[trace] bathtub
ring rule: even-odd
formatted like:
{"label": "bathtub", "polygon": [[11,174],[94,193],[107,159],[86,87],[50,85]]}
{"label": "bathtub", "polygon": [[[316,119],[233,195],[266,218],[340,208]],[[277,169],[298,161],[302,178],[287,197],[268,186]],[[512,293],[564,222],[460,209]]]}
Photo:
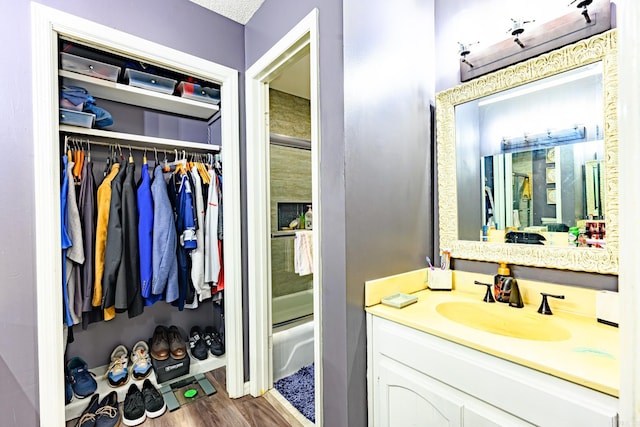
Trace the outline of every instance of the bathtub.
{"label": "bathtub", "polygon": [[279,324],[287,322],[293,319],[301,318],[313,314],[313,290],[311,289],[277,297],[272,299],[272,323],[277,328]]}
{"label": "bathtub", "polygon": [[309,320],[291,326],[290,325],[273,329],[273,382],[278,380],[294,373],[302,367],[312,364],[314,360],[314,326],[313,321]]}

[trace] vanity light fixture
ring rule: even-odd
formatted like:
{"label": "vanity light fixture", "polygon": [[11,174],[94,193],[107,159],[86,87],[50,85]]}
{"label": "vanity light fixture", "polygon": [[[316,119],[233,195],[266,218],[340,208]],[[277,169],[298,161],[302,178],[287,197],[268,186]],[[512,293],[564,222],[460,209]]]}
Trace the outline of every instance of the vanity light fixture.
{"label": "vanity light fixture", "polygon": [[458,52],[460,56],[460,60],[461,62],[467,64],[469,67],[474,68],[473,64],[469,62],[466,58],[467,55],[471,53],[469,47],[475,44],[479,44],[479,41],[474,43],[464,44],[458,41],[459,48]]}
{"label": "vanity light fixture", "polygon": [[[535,20],[530,21],[526,21],[516,20],[511,18],[512,23],[512,27],[508,30],[514,38],[513,41],[518,44],[521,48],[525,49],[525,45],[522,42],[519,37],[524,31],[524,24],[535,22]],[[584,0],[587,1],[589,0]]]}
{"label": "vanity light fixture", "polygon": [[[591,4],[592,4],[593,0],[582,0],[577,4],[576,8],[583,9],[581,13],[584,17],[586,21],[587,24],[591,23],[591,19],[589,15],[587,7]],[[574,0],[568,5],[570,6],[579,0]]]}

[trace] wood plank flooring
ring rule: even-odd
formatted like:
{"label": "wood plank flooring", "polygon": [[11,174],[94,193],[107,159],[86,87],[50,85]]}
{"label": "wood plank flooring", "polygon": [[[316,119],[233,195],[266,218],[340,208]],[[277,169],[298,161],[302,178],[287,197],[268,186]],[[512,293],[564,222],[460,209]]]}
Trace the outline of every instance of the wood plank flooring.
{"label": "wood plank flooring", "polygon": [[[173,412],[167,412],[163,415],[154,419],[147,419],[142,425],[146,427],[185,427],[189,426],[234,427],[299,427],[303,425],[289,414],[287,410],[275,400],[262,397],[255,398],[249,395],[236,399],[230,399],[226,391],[226,368],[220,368],[205,374],[218,392],[212,396],[206,397],[181,407]],[[77,420],[67,421],[67,427],[74,427]]]}

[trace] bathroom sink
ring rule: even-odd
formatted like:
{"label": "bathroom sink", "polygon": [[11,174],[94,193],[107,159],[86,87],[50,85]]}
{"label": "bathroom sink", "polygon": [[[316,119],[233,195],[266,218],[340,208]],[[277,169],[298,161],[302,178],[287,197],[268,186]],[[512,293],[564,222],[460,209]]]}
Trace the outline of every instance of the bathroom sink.
{"label": "bathroom sink", "polygon": [[441,303],[436,306],[436,310],[439,314],[452,321],[475,329],[498,335],[536,341],[562,341],[568,339],[571,335],[569,331],[561,325],[551,316],[546,316],[533,312],[527,312],[498,303],[493,304],[478,302],[462,302],[458,301]]}

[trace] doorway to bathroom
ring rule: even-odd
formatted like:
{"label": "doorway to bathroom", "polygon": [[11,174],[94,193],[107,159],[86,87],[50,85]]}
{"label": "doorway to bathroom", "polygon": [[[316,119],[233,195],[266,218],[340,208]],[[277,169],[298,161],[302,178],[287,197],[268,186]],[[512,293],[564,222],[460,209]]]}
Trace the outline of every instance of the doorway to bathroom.
{"label": "doorway to bathroom", "polygon": [[[252,395],[271,394],[275,384],[293,375],[291,389],[298,393],[288,401],[310,420],[322,425],[321,400],[322,393],[321,336],[321,260],[320,245],[322,211],[319,182],[319,138],[317,14],[315,9],[247,70],[246,76],[247,88],[247,154],[248,218],[250,370],[250,391]],[[310,415],[298,405],[302,399]],[[310,229],[304,227],[310,219]]]}

